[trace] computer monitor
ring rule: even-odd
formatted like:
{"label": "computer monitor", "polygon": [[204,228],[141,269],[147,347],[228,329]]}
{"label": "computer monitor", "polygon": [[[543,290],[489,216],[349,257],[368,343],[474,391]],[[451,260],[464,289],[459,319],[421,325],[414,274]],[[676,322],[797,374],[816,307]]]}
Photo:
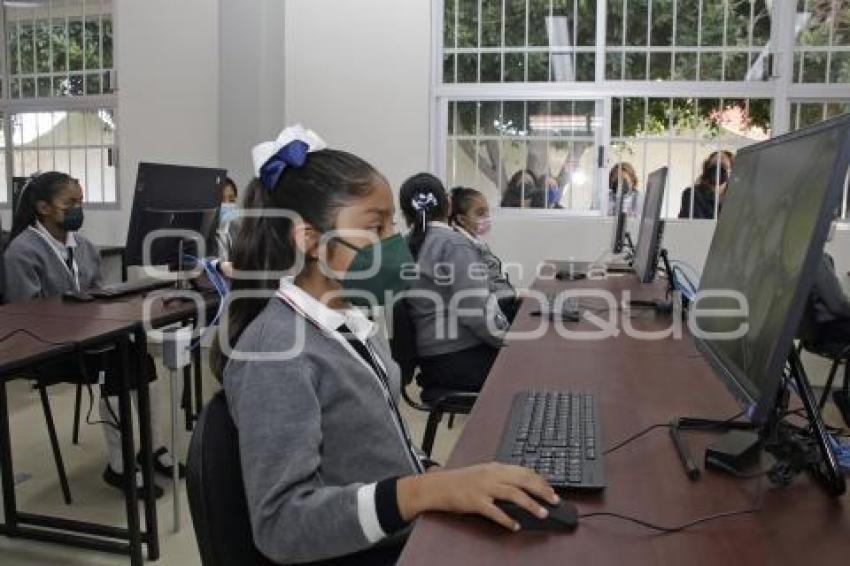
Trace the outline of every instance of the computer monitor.
{"label": "computer monitor", "polygon": [[31,177],[20,177],[16,176],[12,178],[12,199],[11,203],[13,212],[17,210],[18,203],[20,202],[20,198],[24,188],[29,181]]}
{"label": "computer monitor", "polygon": [[[698,299],[695,314],[698,331],[697,344],[715,370],[742,405],[748,409],[751,422],[761,429],[765,439],[780,423],[779,410],[788,390],[784,376],[787,362],[809,417],[811,427],[825,465],[819,468],[829,480],[833,494],[844,492],[844,479],[839,471],[808,383],[801,374],[803,370],[793,350],[793,344],[821,257],[834,212],[841,202],[843,188],[850,164],[850,114],[830,121],[741,150],[738,155],[701,279],[700,292],[720,292],[727,295]],[[749,314],[738,318],[700,314],[705,309],[738,308],[743,300]]]}
{"label": "computer monitor", "polygon": [[[150,163],[143,163],[139,165],[125,253],[126,266],[143,265],[144,261],[143,249],[145,237],[156,230],[185,230],[197,233],[204,242],[209,242],[216,228],[220,203],[219,187],[227,172],[221,169]],[[185,253],[195,255],[199,254],[191,240],[175,237],[156,238],[151,247],[149,264],[174,266],[180,263],[179,251],[183,242],[186,247],[182,248]]]}
{"label": "computer monitor", "polygon": [[649,283],[653,281],[656,274],[664,225],[664,221],[660,219],[664,192],[667,183],[668,167],[662,167],[649,174],[646,185],[646,194],[640,223],[633,267],[637,276],[642,283]]}

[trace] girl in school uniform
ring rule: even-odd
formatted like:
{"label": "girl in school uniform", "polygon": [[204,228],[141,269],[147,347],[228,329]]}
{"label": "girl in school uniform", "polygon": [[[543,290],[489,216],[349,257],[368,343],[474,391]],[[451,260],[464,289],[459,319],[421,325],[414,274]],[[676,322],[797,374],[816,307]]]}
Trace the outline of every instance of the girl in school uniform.
{"label": "girl in school uniform", "polygon": [[[556,503],[556,495],[540,477],[522,468],[488,464],[456,470],[424,473],[425,461],[412,442],[398,408],[400,372],[383,343],[375,338],[373,324],[345,298],[345,293],[372,294],[378,299],[402,288],[402,268],[411,260],[404,240],[395,233],[393,196],[385,178],[367,163],[348,153],[327,149],[317,135],[299,128],[286,129],[277,140],[254,148],[256,178],[248,189],[246,202],[275,214],[245,218],[235,246],[233,283],[226,326],[221,327],[212,366],[221,372],[228,405],[237,428],[244,484],[255,544],[263,554],[276,563],[298,563],[337,559],[343,564],[393,564],[399,551],[389,545],[419,514],[429,511],[481,514],[512,530],[518,526],[494,505],[494,498],[512,500],[540,515],[546,513],[528,494]],[[276,280],[279,273],[288,271],[292,274]]]}
{"label": "girl in school uniform", "polygon": [[478,249],[481,255],[481,259],[487,268],[487,278],[489,290],[493,293],[498,294],[498,304],[510,323],[514,320],[519,304],[517,293],[510,281],[508,275],[502,270],[502,262],[492,251],[489,246],[483,238],[491,229],[492,223],[488,202],[482,193],[472,188],[459,186],[452,189],[450,195],[450,224],[457,231],[469,239]]}
{"label": "girl in school uniform", "polygon": [[400,190],[400,206],[410,230],[408,241],[411,252],[417,263],[419,276],[411,285],[411,293],[407,300],[416,335],[416,346],[421,372],[417,380],[424,389],[441,388],[469,391],[480,391],[511,323],[496,301],[502,294],[491,291],[488,266],[480,248],[472,239],[453,229],[448,223],[450,215],[450,202],[441,181],[432,175],[422,172],[405,181]]}
{"label": "girl in school uniform", "polygon": [[[95,246],[79,233],[84,221],[82,188],[77,180],[62,172],[47,172],[33,176],[24,188],[14,218],[10,242],[4,256],[6,276],[6,297],[10,302],[84,293],[101,285],[99,254]],[[85,354],[85,366],[92,377],[103,372],[105,380],[101,387],[100,416],[106,441],[108,461],[103,477],[107,484],[122,490],[128,485],[123,468],[120,433],[118,429],[118,395],[120,380],[116,368],[121,367],[115,351],[98,354]],[[66,381],[79,382],[77,357],[71,357],[48,363],[38,368],[39,378],[52,383]],[[155,470],[171,474],[171,458],[165,446],[155,451]],[[141,375],[150,380],[156,379],[153,361],[149,357],[149,363],[131,376],[131,383]],[[158,422],[156,404],[152,402],[152,424]],[[162,489],[154,485],[156,496],[162,495]],[[141,488],[141,473],[136,473],[137,483]],[[97,380],[87,376],[83,379]]]}

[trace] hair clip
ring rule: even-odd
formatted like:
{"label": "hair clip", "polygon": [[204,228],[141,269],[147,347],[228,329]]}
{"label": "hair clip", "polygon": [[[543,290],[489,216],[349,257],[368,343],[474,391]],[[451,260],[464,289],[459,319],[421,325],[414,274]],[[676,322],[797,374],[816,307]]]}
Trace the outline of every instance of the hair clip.
{"label": "hair clip", "polygon": [[264,142],[257,145],[252,149],[252,157],[256,175],[267,190],[272,191],[277,184],[284,170],[288,167],[301,168],[306,161],[308,154],[325,149],[327,146],[323,140],[311,130],[304,129],[300,124],[284,129],[275,141]]}
{"label": "hair clip", "polygon": [[421,193],[414,196],[411,202],[412,208],[418,212],[424,212],[438,206],[439,204],[434,194],[429,192],[430,193]]}

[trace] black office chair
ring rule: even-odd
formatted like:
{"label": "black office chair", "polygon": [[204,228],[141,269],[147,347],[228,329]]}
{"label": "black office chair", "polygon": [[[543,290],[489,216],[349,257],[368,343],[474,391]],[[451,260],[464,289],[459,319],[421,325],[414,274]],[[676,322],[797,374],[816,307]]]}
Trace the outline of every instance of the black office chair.
{"label": "black office chair", "polygon": [[815,355],[832,360],[831,368],[822,394],[819,401],[819,408],[823,411],[832,389],[838,368],[842,363],[845,367],[842,389],[833,392],[833,401],[839,409],[846,424],[850,427],[850,337],[844,342],[822,342],[817,335],[817,326],[814,320],[811,305],[807,305],[798,333],[798,355],[803,349]]}
{"label": "black office chair", "polygon": [[[242,566],[249,565],[264,566],[274,564],[261,554],[254,544],[240,464],[237,431],[229,412],[224,391],[219,391],[204,408],[198,420],[190,442],[188,457],[187,490],[191,514],[203,566]],[[312,563],[313,566],[375,566],[395,564],[403,541],[393,540],[386,545],[373,548],[353,555]]]}
{"label": "black office chair", "polygon": [[404,400],[414,409],[428,413],[428,419],[422,442],[422,450],[430,457],[437,430],[444,415],[449,415],[451,420],[458,414],[466,415],[470,413],[473,406],[478,397],[477,393],[438,388],[423,389],[420,395],[421,402],[414,401],[407,389],[414,380],[419,370],[415,344],[415,328],[405,299],[399,299],[391,304],[391,313],[390,344],[392,356],[401,369],[402,386],[401,391]]}

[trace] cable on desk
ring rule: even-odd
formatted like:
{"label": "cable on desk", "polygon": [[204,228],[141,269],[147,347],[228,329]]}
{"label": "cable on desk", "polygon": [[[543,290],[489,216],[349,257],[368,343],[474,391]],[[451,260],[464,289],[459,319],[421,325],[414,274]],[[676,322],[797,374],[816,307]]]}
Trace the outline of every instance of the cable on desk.
{"label": "cable on desk", "polygon": [[1,343],[9,339],[15,335],[21,333],[25,334],[38,341],[46,344],[58,346],[62,346],[74,343],[72,342],[56,342],[45,339],[24,328],[18,328],[0,337],[0,343]]}
{"label": "cable on desk", "polygon": [[642,437],[656,429],[661,428],[669,428],[671,424],[667,423],[659,424],[652,425],[636,433],[622,441],[615,444],[604,451],[602,455],[607,455],[621,448]]}
{"label": "cable on desk", "polygon": [[584,520],[596,517],[610,517],[637,524],[651,530],[666,534],[676,533],[704,523],[730,517],[757,513],[761,508],[760,504],[758,507],[720,513],[713,515],[703,517],[680,525],[672,526],[668,526],[658,525],[642,519],[611,512],[595,512],[579,515],[580,519]]}
{"label": "cable on desk", "polygon": [[[604,451],[602,455],[607,455],[621,448],[642,437],[656,429],[661,428],[670,428],[671,424],[669,423],[661,423],[652,425],[613,445]],[[694,428],[690,430],[705,431],[709,431],[720,428],[731,423],[743,415],[746,411],[741,411],[722,421],[704,427]]]}
{"label": "cable on desk", "polygon": [[[659,525],[643,519],[613,512],[594,512],[579,514],[579,518],[583,520],[596,517],[605,518],[603,517],[613,518],[633,523],[662,534],[670,534],[677,533],[701,524],[727,518],[758,513],[762,508],[764,498],[765,490],[762,486],[762,482],[759,480],[759,487],[756,496],[756,502],[752,507],[745,509],[735,510],[704,516],[679,525],[669,526]],[[755,476],[760,478],[763,476]]]}

